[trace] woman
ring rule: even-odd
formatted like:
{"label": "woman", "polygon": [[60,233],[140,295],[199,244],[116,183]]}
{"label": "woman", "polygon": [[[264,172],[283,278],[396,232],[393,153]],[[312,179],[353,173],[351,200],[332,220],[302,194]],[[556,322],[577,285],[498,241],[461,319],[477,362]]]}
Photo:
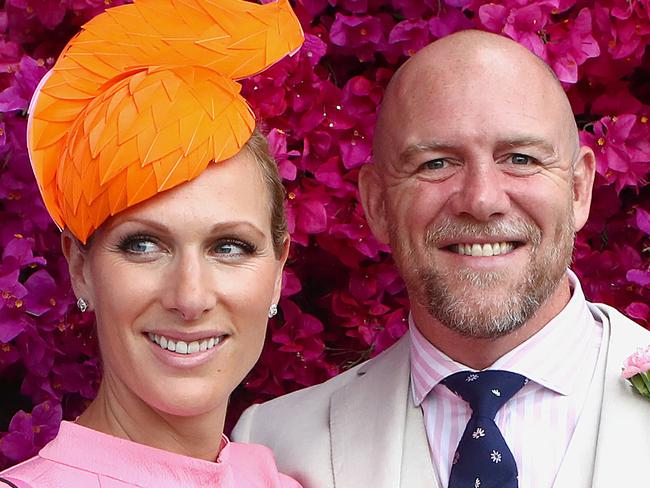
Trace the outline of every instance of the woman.
{"label": "woman", "polygon": [[263,344],[267,317],[275,314],[288,247],[281,182],[263,137],[253,129],[255,121],[234,80],[258,72],[300,46],[303,34],[286,1],[262,6],[235,0],[212,2],[200,0],[139,0],[135,4],[114,8],[92,20],[68,46],[38,89],[30,108],[28,142],[33,168],[48,210],[62,230],[62,245],[80,311],[94,310],[104,373],[97,397],[75,422],[63,422],[59,434],[37,456],[0,474],[1,483],[20,487],[105,486],[144,486],[297,487],[298,483],[277,472],[271,453],[262,446],[231,443],[222,433],[229,395],[257,361]]}

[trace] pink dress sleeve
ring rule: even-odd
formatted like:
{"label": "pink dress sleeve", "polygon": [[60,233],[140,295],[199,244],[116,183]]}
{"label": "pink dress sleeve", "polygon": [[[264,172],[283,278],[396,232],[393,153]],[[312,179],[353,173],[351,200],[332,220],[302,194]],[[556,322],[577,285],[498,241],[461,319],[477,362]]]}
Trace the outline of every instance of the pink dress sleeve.
{"label": "pink dress sleeve", "polygon": [[[32,488],[32,486],[26,482],[10,478],[11,477],[0,477],[0,488]],[[290,486],[292,485],[287,485]]]}
{"label": "pink dress sleeve", "polygon": [[279,476],[281,488],[302,488],[302,486],[299,482],[294,479],[290,477],[280,473]]}

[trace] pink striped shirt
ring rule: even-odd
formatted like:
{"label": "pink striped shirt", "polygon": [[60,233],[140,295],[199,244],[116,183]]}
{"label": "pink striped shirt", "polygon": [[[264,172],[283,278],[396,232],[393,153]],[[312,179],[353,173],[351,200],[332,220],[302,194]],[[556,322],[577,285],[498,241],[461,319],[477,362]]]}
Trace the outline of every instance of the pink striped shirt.
{"label": "pink striped shirt", "polygon": [[[566,307],[538,333],[496,361],[489,369],[509,370],[523,375],[531,380],[497,413],[495,421],[501,430],[517,462],[520,488],[551,488],[558,473],[586,399],[595,368],[602,339],[602,325],[590,313],[578,280],[573,273],[568,271],[573,294]],[[426,340],[410,318],[411,385],[414,402],[422,408],[432,461],[441,486],[447,488],[453,456],[471,413],[470,406],[439,382],[449,375],[459,371],[471,369],[451,359]]]}

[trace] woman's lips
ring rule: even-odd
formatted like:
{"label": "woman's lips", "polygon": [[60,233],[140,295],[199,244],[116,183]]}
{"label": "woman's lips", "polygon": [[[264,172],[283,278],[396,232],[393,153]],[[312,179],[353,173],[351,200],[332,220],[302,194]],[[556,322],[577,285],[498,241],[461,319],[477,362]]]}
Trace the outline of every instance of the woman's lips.
{"label": "woman's lips", "polygon": [[177,353],[177,354],[190,355],[206,351],[211,349],[218,345],[226,338],[226,334],[217,336],[207,337],[202,339],[189,342],[178,340],[150,332],[148,334],[150,341],[158,346],[162,349]]}

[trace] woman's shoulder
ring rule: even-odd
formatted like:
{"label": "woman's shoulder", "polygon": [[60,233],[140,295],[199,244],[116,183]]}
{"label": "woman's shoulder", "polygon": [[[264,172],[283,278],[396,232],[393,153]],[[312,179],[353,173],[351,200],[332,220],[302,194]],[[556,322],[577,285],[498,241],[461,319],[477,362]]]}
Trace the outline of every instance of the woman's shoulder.
{"label": "woman's shoulder", "polygon": [[282,474],[278,471],[272,451],[267,447],[259,444],[232,442],[230,441],[220,456],[221,461],[230,463],[236,476],[245,478],[246,486],[255,487],[260,486],[278,488],[302,488],[298,482],[287,476]]}
{"label": "woman's shoulder", "polygon": [[0,488],[6,488],[14,486],[17,488],[59,488],[65,486],[82,486],[90,488],[98,486],[96,475],[80,470],[76,468],[43,458],[37,455],[0,473]]}
{"label": "woman's shoulder", "polygon": [[0,488],[13,485],[19,488],[30,488],[34,487],[34,481],[43,476],[50,468],[51,462],[44,459],[37,455],[5,470],[0,473]]}

